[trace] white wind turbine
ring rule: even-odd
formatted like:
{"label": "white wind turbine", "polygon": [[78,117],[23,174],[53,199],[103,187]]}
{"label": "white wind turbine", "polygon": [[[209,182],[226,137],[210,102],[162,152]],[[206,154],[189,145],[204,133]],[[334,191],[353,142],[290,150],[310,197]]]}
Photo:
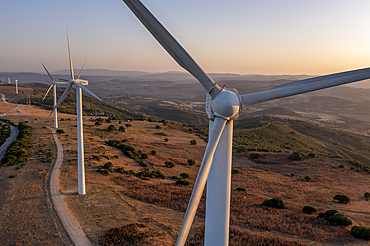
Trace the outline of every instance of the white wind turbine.
{"label": "white wind turbine", "polygon": [[15,80],[16,90],[16,94],[18,94],[18,80]]}
{"label": "white wind turbine", "polygon": [[76,93],[77,115],[77,132],[78,138],[77,136],[78,148],[78,194],[82,195],[86,194],[85,183],[84,158],[83,132],[82,104],[82,90],[83,90],[100,101],[103,101],[89,90],[85,85],[88,85],[88,81],[86,80],[79,79],[85,63],[83,65],[78,75],[77,79],[75,79],[74,72],[71,55],[68,34],[67,32],[67,38],[69,58],[71,80],[60,79],[70,83],[69,84],[56,105],[55,105],[53,110],[49,116],[55,111],[67,96],[70,92],[73,86],[77,87],[76,88]]}
{"label": "white wind turbine", "polygon": [[139,0],[123,0],[141,22],[178,64],[195,77],[207,91],[206,111],[210,120],[209,127],[209,139],[189,203],[176,244],[184,246],[204,189],[207,181],[205,230],[205,245],[228,245],[229,235],[230,196],[231,188],[232,144],[233,126],[233,120],[236,120],[242,107],[279,98],[290,96],[362,80],[370,78],[370,68],[361,69],[312,78],[281,85],[265,91],[243,95],[239,95],[235,89],[228,89],[220,88],[200,67],[185,50],[151,13]]}
{"label": "white wind turbine", "polygon": [[[47,73],[50,78],[52,82],[52,83],[48,89],[42,100],[43,101],[44,101],[47,95],[51,89],[52,87],[53,89],[53,99],[54,103],[53,106],[55,107],[57,104],[57,99],[56,95],[57,89],[57,84],[65,84],[68,82],[58,82],[54,81],[53,77],[51,75],[43,63],[41,63],[43,67]],[[54,108],[54,128],[58,129],[58,127],[57,108]]]}

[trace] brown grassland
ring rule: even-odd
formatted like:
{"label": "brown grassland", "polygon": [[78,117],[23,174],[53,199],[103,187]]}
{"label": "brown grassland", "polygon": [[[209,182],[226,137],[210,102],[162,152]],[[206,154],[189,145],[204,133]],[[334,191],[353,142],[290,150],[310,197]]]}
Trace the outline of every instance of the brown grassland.
{"label": "brown grassland", "polygon": [[[60,119],[71,119],[60,121],[60,128],[66,132],[58,135],[64,149],[64,159],[60,180],[61,190],[68,207],[94,245],[174,245],[201,161],[207,143],[191,131],[180,131],[171,124],[143,121],[131,121],[131,127],[126,127],[127,122],[114,121],[97,126],[89,117],[84,117],[84,135],[87,194],[83,196],[77,195],[77,186],[76,119],[75,115],[59,114]],[[350,235],[350,227],[336,226],[322,219],[318,219],[316,214],[309,215],[302,213],[302,206],[309,205],[317,207],[320,213],[330,209],[336,209],[352,220],[354,225],[370,226],[370,202],[364,200],[363,195],[370,188],[370,177],[369,173],[353,171],[349,162],[343,159],[317,156],[300,161],[288,161],[289,153],[261,153],[261,157],[254,161],[249,159],[249,153],[234,153],[233,167],[240,171],[232,175],[230,245],[367,245],[366,241],[356,239]],[[31,106],[22,106],[19,110],[21,114],[10,114],[5,117],[15,122],[28,120],[34,131],[29,161],[22,169],[16,169],[19,165],[0,168],[0,198],[0,245],[11,245],[19,239],[22,245],[41,244],[59,245],[70,244],[54,211],[48,195],[48,178],[54,161],[43,162],[45,150],[57,153],[49,131],[45,126],[52,126],[52,118],[47,117],[50,112]],[[125,156],[121,150],[107,145],[106,140],[117,140],[147,154],[148,158],[141,159],[147,163],[149,171],[162,171],[166,179],[136,177],[134,174],[145,170],[138,162]],[[188,245],[202,245],[204,230],[205,199],[202,199],[200,206],[188,240]],[[283,198],[288,209],[273,209],[260,205],[263,201],[273,197]],[[180,173],[189,173],[190,186],[177,185],[173,176],[180,177]],[[351,199],[350,204],[339,204],[332,199],[335,194],[347,194]],[[96,170],[110,161],[114,166],[107,176]],[[125,132],[115,131],[107,132],[108,125],[125,126]],[[172,161],[176,166],[170,169],[164,165],[165,161]],[[187,164],[187,159],[194,159],[196,163],[193,167]],[[308,183],[303,179],[307,175],[313,178]],[[9,174],[19,174],[17,178],[9,179]],[[122,168],[127,172],[123,173],[117,172],[116,168]],[[244,187],[247,191],[235,191],[239,187]],[[197,141],[196,145],[189,144],[192,139]],[[0,102],[0,107],[4,110],[4,104]],[[154,156],[152,150],[157,151]],[[341,164],[345,168],[338,168]]]}

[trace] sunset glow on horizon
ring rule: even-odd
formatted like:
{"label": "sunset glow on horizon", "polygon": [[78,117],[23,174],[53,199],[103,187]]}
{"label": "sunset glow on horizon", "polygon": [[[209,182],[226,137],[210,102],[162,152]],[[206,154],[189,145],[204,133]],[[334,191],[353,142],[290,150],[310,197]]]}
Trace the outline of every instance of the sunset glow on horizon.
{"label": "sunset glow on horizon", "polygon": [[[278,1],[267,0],[257,1],[236,0],[231,3],[219,0],[187,1],[155,1],[143,0],[143,2],[193,57],[207,73],[267,74],[310,74],[319,75],[366,67],[370,67],[370,17],[368,13],[370,2],[365,0],[353,1],[336,0],[318,1],[296,1],[292,0]],[[52,71],[67,69],[68,63],[65,28],[68,27],[74,64],[76,68],[80,67],[87,56],[86,68],[93,68],[155,72],[176,71],[183,71],[135,18],[122,1],[117,0],[99,1],[49,1],[43,0],[36,3],[17,0],[3,2],[2,7],[1,24],[0,51],[0,72],[42,72],[41,61]]]}

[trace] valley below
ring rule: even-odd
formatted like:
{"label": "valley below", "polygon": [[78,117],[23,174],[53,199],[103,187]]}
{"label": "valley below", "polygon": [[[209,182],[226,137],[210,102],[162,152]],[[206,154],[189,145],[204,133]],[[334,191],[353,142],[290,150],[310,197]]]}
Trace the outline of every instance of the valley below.
{"label": "valley below", "polygon": [[[204,111],[205,92],[199,86],[181,74],[150,76],[146,74],[125,76],[119,75],[105,79],[95,75],[86,76],[91,81],[89,88],[102,98],[103,103],[84,95],[84,132],[86,187],[86,195],[77,195],[77,138],[74,94],[70,95],[60,107],[58,114],[60,131],[58,137],[63,146],[64,159],[60,173],[60,189],[64,202],[93,245],[174,245],[180,228],[208,139],[208,120]],[[370,203],[363,195],[370,190],[370,114],[368,90],[341,86],[334,88],[244,108],[235,124],[233,144],[233,157],[230,234],[230,245],[368,245],[368,241],[358,239],[351,235],[351,227],[356,226],[370,227]],[[27,148],[27,160],[10,165],[0,165],[0,245],[70,245],[71,241],[61,223],[50,199],[49,178],[56,156],[56,148],[50,132],[45,126],[53,126],[53,118],[49,117],[52,107],[51,95],[41,100],[48,86],[37,83],[22,83],[19,88],[19,94],[14,93],[14,86],[0,84],[0,93],[4,94],[8,103],[0,102],[0,119],[6,119],[18,124],[24,122],[33,128],[32,142]],[[219,81],[230,87],[240,88],[240,94],[258,91],[289,81],[290,77],[261,81],[237,77],[229,78],[219,75]],[[203,245],[204,231],[205,201],[205,191],[186,245]],[[318,216],[328,210],[335,210],[352,221],[351,225],[339,225]],[[278,209],[262,205],[267,199],[278,198],[284,201],[286,208]],[[351,201],[345,204],[333,199],[337,195],[347,195]],[[310,215],[301,210],[307,205],[318,210]],[[58,88],[58,98],[62,93],[64,88]]]}

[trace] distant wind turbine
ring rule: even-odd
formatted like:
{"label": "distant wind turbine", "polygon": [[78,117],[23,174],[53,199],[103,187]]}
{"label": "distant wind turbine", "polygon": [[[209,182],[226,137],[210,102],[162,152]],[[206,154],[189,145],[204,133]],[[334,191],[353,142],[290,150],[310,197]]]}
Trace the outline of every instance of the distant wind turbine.
{"label": "distant wind turbine", "polygon": [[[51,89],[52,87],[53,89],[53,94],[54,104],[53,103],[54,108],[57,104],[57,99],[56,94],[57,90],[56,85],[59,84],[65,84],[68,82],[58,82],[54,81],[53,77],[51,75],[43,63],[41,63],[43,67],[47,73],[50,78],[52,82],[51,86],[48,89],[42,100],[43,102],[44,100]],[[58,129],[57,107],[54,110],[54,128]]]}
{"label": "distant wind turbine", "polygon": [[8,77],[8,84],[12,83],[10,81],[10,77]]}
{"label": "distant wind turbine", "polygon": [[85,183],[84,157],[83,132],[82,104],[82,90],[86,92],[100,101],[103,101],[89,90],[85,85],[88,85],[88,81],[86,80],[79,79],[85,63],[83,65],[76,79],[75,80],[74,72],[71,55],[68,35],[67,31],[67,38],[69,58],[71,80],[60,79],[64,81],[69,82],[69,84],[56,105],[55,105],[53,110],[49,116],[55,111],[71,91],[72,87],[75,86],[76,88],[77,117],[78,152],[78,194],[82,195],[86,194]]}
{"label": "distant wind turbine", "polygon": [[176,62],[196,78],[207,91],[206,110],[209,120],[209,139],[194,187],[177,240],[176,245],[181,246],[185,244],[188,235],[206,184],[207,184],[205,228],[204,245],[228,245],[229,237],[229,228],[231,181],[232,153],[233,121],[238,118],[240,110],[245,106],[322,89],[363,80],[370,78],[370,68],[361,69],[302,80],[277,86],[271,89],[255,93],[241,95],[234,89],[230,89],[218,86],[212,79],[195,61],[190,55],[139,0],[123,0],[129,8]]}
{"label": "distant wind turbine", "polygon": [[15,80],[16,90],[16,94],[18,94],[18,80]]}

